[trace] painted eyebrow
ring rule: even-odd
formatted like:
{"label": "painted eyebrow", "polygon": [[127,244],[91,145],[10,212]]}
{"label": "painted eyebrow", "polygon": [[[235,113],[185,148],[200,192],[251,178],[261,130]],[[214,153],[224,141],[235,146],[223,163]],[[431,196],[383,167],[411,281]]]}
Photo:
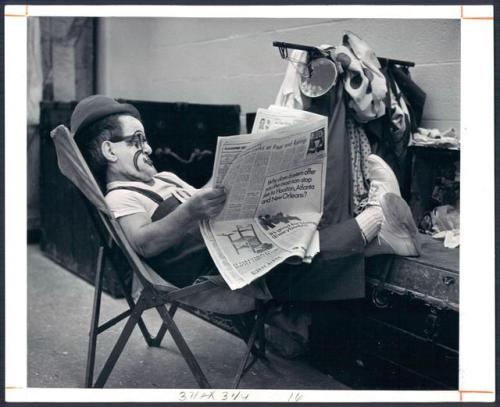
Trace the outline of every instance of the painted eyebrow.
{"label": "painted eyebrow", "polygon": [[145,132],[140,130],[136,130],[132,135],[132,137],[135,136],[141,136],[141,135],[145,137]]}
{"label": "painted eyebrow", "polygon": [[124,139],[129,142],[132,143],[138,140],[142,142],[147,142],[147,140],[144,132],[140,130],[138,130],[129,136],[125,136]]}

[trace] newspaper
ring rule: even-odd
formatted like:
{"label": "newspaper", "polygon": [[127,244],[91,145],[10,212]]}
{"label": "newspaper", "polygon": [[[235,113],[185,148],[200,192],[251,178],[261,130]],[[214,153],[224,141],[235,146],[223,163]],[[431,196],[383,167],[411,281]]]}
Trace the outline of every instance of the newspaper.
{"label": "newspaper", "polygon": [[[298,123],[305,122],[312,119],[320,117],[326,120],[325,125],[325,129],[327,129],[327,121],[326,117],[317,115],[300,110],[287,108],[275,105],[271,105],[268,109],[258,109],[252,128],[252,133],[256,133],[292,125]],[[303,257],[302,261],[310,264],[313,258],[319,251],[319,232],[316,230],[305,256]]]}
{"label": "newspaper", "polygon": [[272,106],[268,109],[258,109],[252,134],[218,138],[212,181],[214,187],[225,187],[227,194],[225,206],[217,217],[201,222],[200,228],[207,247],[219,271],[231,289],[238,289],[250,283],[287,259],[294,257],[308,261],[319,251],[319,237],[317,233],[317,226],[322,215],[326,167],[327,136],[327,117],[298,110]]}

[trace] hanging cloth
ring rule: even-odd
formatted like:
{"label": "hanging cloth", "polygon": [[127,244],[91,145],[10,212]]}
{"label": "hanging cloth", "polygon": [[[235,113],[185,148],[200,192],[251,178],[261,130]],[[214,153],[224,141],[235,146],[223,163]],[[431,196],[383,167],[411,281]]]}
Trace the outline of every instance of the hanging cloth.
{"label": "hanging cloth", "polygon": [[346,93],[349,95],[348,102],[348,106],[353,112],[355,119],[361,123],[365,123],[369,121],[380,117],[384,115],[386,111],[386,99],[387,87],[385,78],[383,74],[380,70],[380,64],[374,53],[366,43],[354,34],[348,31],[343,35],[343,45],[334,48],[332,54],[332,58],[341,64],[344,73],[342,76]]}
{"label": "hanging cloth", "polygon": [[303,108],[303,103],[302,94],[300,90],[300,65],[306,66],[307,58],[307,52],[299,50],[295,50],[291,53],[285,74],[284,79],[276,97],[274,104],[280,106],[302,110]]}
{"label": "hanging cloth", "polygon": [[[310,98],[300,93],[300,74],[294,61],[307,57],[307,53],[299,51],[299,53],[292,53],[293,61],[289,62],[283,83],[280,88],[275,103],[287,107],[301,109],[328,117],[328,151],[323,216],[319,225],[320,235],[323,231],[334,230],[337,234],[337,226],[333,229],[323,227],[329,225],[338,225],[339,229],[351,219],[354,223],[353,192],[353,164],[351,154],[351,139],[347,133],[346,120],[346,98],[343,81],[339,81],[330,91],[320,97]],[[342,264],[337,264],[331,268],[342,274],[345,278],[340,285],[348,294],[341,298],[354,298],[364,295],[364,256],[355,254],[354,250],[351,256],[346,255]],[[334,60],[340,73],[341,65]],[[322,46],[324,50],[330,46]]]}
{"label": "hanging cloth", "polygon": [[402,157],[406,154],[406,150],[409,142],[411,131],[410,114],[404,98],[395,80],[394,79],[390,70],[387,70],[387,76],[390,99],[390,113],[389,117],[390,121],[390,131],[396,154],[398,157]]}
{"label": "hanging cloth", "polygon": [[[361,164],[361,139],[359,127],[352,123],[352,133],[348,134],[346,124],[346,113],[344,85],[340,82],[323,96],[310,98],[302,94],[300,90],[300,63],[304,64],[307,59],[307,52],[295,50],[291,55],[282,85],[275,100],[275,104],[286,107],[301,109],[323,115],[328,117],[328,158],[325,191],[325,206],[321,224],[335,224],[352,217],[365,194],[364,181],[366,177],[362,172],[365,166]],[[356,201],[354,205],[353,192],[354,182],[356,182]],[[329,45],[322,45],[321,49],[330,50],[335,49]],[[355,181],[353,177],[354,173],[358,174]],[[340,64],[336,61],[337,67],[341,69]],[[367,144],[363,144],[366,150]],[[351,151],[352,146],[356,149]]]}
{"label": "hanging cloth", "polygon": [[344,101],[344,87],[340,81],[336,86],[323,96],[314,98],[308,98],[304,96],[304,103],[307,107],[304,110],[329,117],[328,118],[328,151],[323,218],[321,223],[330,224],[335,224],[352,217],[353,213],[352,196],[352,169],[351,164],[350,141],[346,129],[346,109]]}
{"label": "hanging cloth", "polygon": [[400,185],[405,185],[406,171],[406,160],[407,150],[412,130],[412,122],[409,110],[404,97],[399,88],[392,74],[392,68],[386,67],[381,70],[386,78],[388,90],[386,98],[387,104],[390,108],[387,115],[379,119],[369,122],[364,126],[370,140],[373,152],[383,158],[388,164],[394,172]]}
{"label": "hanging cloth", "polygon": [[[325,192],[325,203],[322,223],[334,224],[352,217],[353,212],[352,199],[352,175],[350,145],[350,140],[346,132],[346,109],[344,101],[344,85],[340,82],[324,95],[314,98],[310,98],[302,94],[300,90],[300,72],[307,60],[307,55],[305,51],[294,50],[291,54],[283,82],[276,98],[275,104],[286,107],[305,110],[328,117],[328,153]],[[321,49],[331,49],[331,45],[320,45]]]}
{"label": "hanging cloth", "polygon": [[412,129],[413,133],[420,125],[426,98],[426,94],[411,78],[410,73],[407,67],[390,66],[391,73],[402,93],[410,113]]}
{"label": "hanging cloth", "polygon": [[359,214],[364,208],[368,200],[369,183],[368,180],[368,157],[371,153],[371,147],[366,133],[361,125],[356,122],[353,118],[348,115],[346,122],[347,133],[350,139],[351,147],[352,176],[353,204],[353,210],[355,215]]}

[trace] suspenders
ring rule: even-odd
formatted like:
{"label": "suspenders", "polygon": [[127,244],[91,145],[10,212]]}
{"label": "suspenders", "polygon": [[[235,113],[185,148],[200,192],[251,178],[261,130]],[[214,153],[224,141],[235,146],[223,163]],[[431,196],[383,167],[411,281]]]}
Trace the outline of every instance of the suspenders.
{"label": "suspenders", "polygon": [[[115,190],[129,190],[134,191],[140,193],[154,201],[156,204],[160,205],[164,200],[159,194],[153,191],[133,186],[118,186],[107,191],[108,193]],[[188,192],[183,189],[183,187],[175,182],[159,176],[154,177],[168,184],[172,184],[181,189],[181,191],[176,191],[178,195],[185,199],[191,196]]]}
{"label": "suspenders", "polygon": [[154,201],[154,202],[159,205],[162,201],[163,203],[163,199],[160,195],[153,191],[144,189],[138,187],[130,186],[119,186],[109,190],[108,193],[115,190],[129,190],[134,191],[140,193]]}

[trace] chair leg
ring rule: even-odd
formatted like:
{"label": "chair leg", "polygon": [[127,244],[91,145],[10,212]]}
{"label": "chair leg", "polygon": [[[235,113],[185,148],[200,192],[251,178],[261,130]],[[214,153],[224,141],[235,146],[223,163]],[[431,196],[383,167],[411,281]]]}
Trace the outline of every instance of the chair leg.
{"label": "chair leg", "polygon": [[158,306],[157,309],[163,320],[163,322],[169,330],[171,335],[179,350],[183,356],[197,382],[200,388],[210,388],[210,385],[199,365],[195,357],[188,346],[183,337],[165,306]]}
{"label": "chair leg", "polygon": [[140,298],[138,302],[121,333],[102,369],[93,387],[99,388],[103,388],[113,368],[125,346],[135,326],[138,322],[144,310],[142,298]]}
{"label": "chair leg", "polygon": [[101,300],[103,275],[102,270],[104,248],[100,245],[98,252],[95,279],[95,288],[92,313],[88,347],[85,380],[85,385],[87,388],[92,387],[94,367],[95,363],[95,356],[97,340]]}
{"label": "chair leg", "polygon": [[[255,326],[251,333],[247,343],[247,347],[245,351],[244,355],[239,365],[234,379],[231,388],[235,389],[238,388],[241,379],[243,375],[250,355],[257,335],[257,327]],[[257,320],[256,323],[257,325]]]}
{"label": "chair leg", "polygon": [[[160,346],[165,334],[168,330],[168,327],[166,323],[162,321],[162,324],[156,336],[152,339],[151,346],[158,347]],[[168,311],[170,315],[171,318],[173,319],[178,308],[178,303],[173,303]]]}
{"label": "chair leg", "polygon": [[[154,339],[147,328],[143,319],[140,317],[138,321],[138,325],[143,336],[148,346],[153,346]],[[127,299],[127,302],[132,309],[135,305],[135,303],[131,297],[128,293],[125,295],[126,299],[128,295],[129,299]]]}
{"label": "chair leg", "polygon": [[[237,370],[231,387],[234,389],[238,388],[241,379],[245,373],[258,358],[265,358],[265,350],[264,325],[267,315],[268,307],[264,304],[257,302],[257,316],[252,330],[247,342],[247,347],[243,357]],[[247,365],[250,355],[254,349],[254,346],[257,339],[259,340],[259,347],[251,362]]]}

